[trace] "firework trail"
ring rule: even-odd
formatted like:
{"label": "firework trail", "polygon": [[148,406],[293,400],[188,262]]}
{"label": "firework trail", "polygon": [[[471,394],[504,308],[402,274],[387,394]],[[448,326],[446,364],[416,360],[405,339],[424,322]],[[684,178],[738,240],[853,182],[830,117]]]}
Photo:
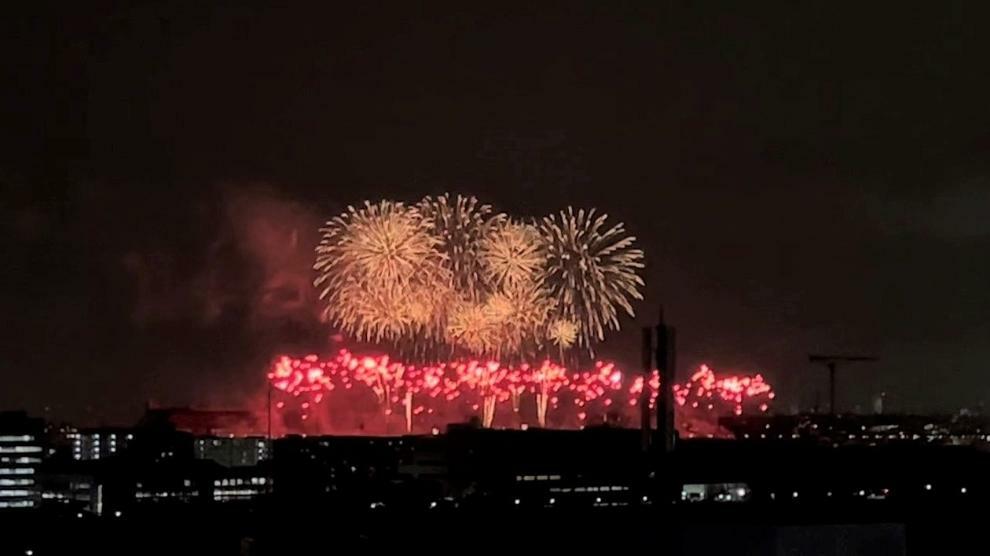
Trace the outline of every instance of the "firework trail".
{"label": "firework trail", "polygon": [[557,300],[558,317],[575,323],[578,327],[577,344],[593,354],[593,344],[604,339],[604,329],[619,330],[618,312],[621,308],[630,316],[634,315],[630,300],[642,300],[639,288],[645,285],[636,272],[643,267],[643,251],[633,248],[635,237],[627,236],[621,223],[605,229],[606,215],[596,216],[594,208],[589,211],[568,209],[557,214],[545,217],[539,227],[546,248],[547,258],[544,282],[551,299]]}

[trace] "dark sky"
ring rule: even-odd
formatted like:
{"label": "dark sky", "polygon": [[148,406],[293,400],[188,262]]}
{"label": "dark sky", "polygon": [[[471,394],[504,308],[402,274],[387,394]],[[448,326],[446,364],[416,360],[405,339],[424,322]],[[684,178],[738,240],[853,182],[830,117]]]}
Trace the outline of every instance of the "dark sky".
{"label": "dark sky", "polygon": [[209,3],[25,3],[3,19],[0,158],[4,267],[0,291],[4,329],[0,341],[0,407],[50,408],[54,416],[97,422],[131,421],[145,402],[235,405],[261,388],[264,364],[278,349],[319,350],[328,334],[315,322],[308,266],[315,225],[348,203],[387,196],[410,200],[449,190],[477,195],[511,213],[538,216],[567,205],[598,207],[628,225],[648,254],[646,302],[604,348],[607,355],[636,364],[637,324],[652,322],[659,302],[679,329],[681,373],[704,361],[726,371],[762,370],[779,386],[781,410],[811,406],[825,380],[805,359],[809,351],[863,352],[880,356],[880,363],[848,369],[840,398],[848,408],[885,389],[895,410],[949,410],[981,404],[990,385],[990,280],[990,130],[987,8],[980,2],[860,4],[845,10],[832,3],[626,2],[494,3],[321,3],[288,7],[240,1]]}

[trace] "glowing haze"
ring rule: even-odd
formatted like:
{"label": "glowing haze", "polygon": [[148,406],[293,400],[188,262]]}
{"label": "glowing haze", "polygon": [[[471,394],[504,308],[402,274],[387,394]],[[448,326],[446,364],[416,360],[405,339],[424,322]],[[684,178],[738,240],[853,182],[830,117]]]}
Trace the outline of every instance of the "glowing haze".
{"label": "glowing haze", "polygon": [[[585,370],[572,370],[547,360],[537,364],[502,365],[496,361],[468,360],[418,366],[397,361],[385,356],[358,355],[344,348],[328,359],[313,355],[300,358],[278,356],[267,374],[271,385],[278,394],[274,409],[288,430],[316,432],[426,432],[472,415],[480,415],[487,426],[520,426],[525,424],[568,428],[597,423],[621,424],[631,422],[645,384],[642,373],[627,373],[611,363],[598,361]],[[765,412],[776,395],[761,374],[717,376],[708,366],[701,366],[687,381],[673,386],[680,431],[685,434],[717,434],[715,421],[720,415],[741,414],[746,410]],[[659,393],[659,375],[655,370],[645,382],[652,408]]]}

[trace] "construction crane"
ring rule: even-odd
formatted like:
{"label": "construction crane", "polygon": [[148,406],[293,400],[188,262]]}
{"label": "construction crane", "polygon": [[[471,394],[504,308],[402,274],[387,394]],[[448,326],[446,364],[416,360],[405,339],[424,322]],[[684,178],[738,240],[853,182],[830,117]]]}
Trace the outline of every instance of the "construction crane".
{"label": "construction crane", "polygon": [[857,362],[872,362],[877,360],[877,357],[865,356],[835,355],[830,355],[810,354],[808,360],[812,363],[821,363],[825,365],[829,372],[829,409],[831,414],[836,414],[836,403],[835,399],[836,389],[836,371],[839,364],[843,364]]}

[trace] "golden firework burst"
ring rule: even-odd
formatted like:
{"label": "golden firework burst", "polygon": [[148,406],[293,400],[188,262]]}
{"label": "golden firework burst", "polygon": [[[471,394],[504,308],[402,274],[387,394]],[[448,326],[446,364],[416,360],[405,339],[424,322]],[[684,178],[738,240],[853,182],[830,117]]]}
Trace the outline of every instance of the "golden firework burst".
{"label": "golden firework burst", "polygon": [[546,268],[544,283],[551,298],[557,301],[557,317],[574,323],[578,326],[577,344],[593,351],[593,343],[603,340],[605,328],[619,330],[618,313],[620,308],[633,317],[631,299],[643,299],[639,289],[644,283],[636,272],[643,267],[643,252],[633,247],[636,238],[627,235],[621,223],[605,229],[606,215],[596,216],[595,209],[575,211],[570,208],[560,213],[544,218],[539,229],[546,247]]}
{"label": "golden firework burst", "polygon": [[509,288],[538,283],[541,276],[545,257],[540,236],[535,227],[517,222],[508,221],[495,224],[481,243],[480,254],[488,281],[493,288]]}

